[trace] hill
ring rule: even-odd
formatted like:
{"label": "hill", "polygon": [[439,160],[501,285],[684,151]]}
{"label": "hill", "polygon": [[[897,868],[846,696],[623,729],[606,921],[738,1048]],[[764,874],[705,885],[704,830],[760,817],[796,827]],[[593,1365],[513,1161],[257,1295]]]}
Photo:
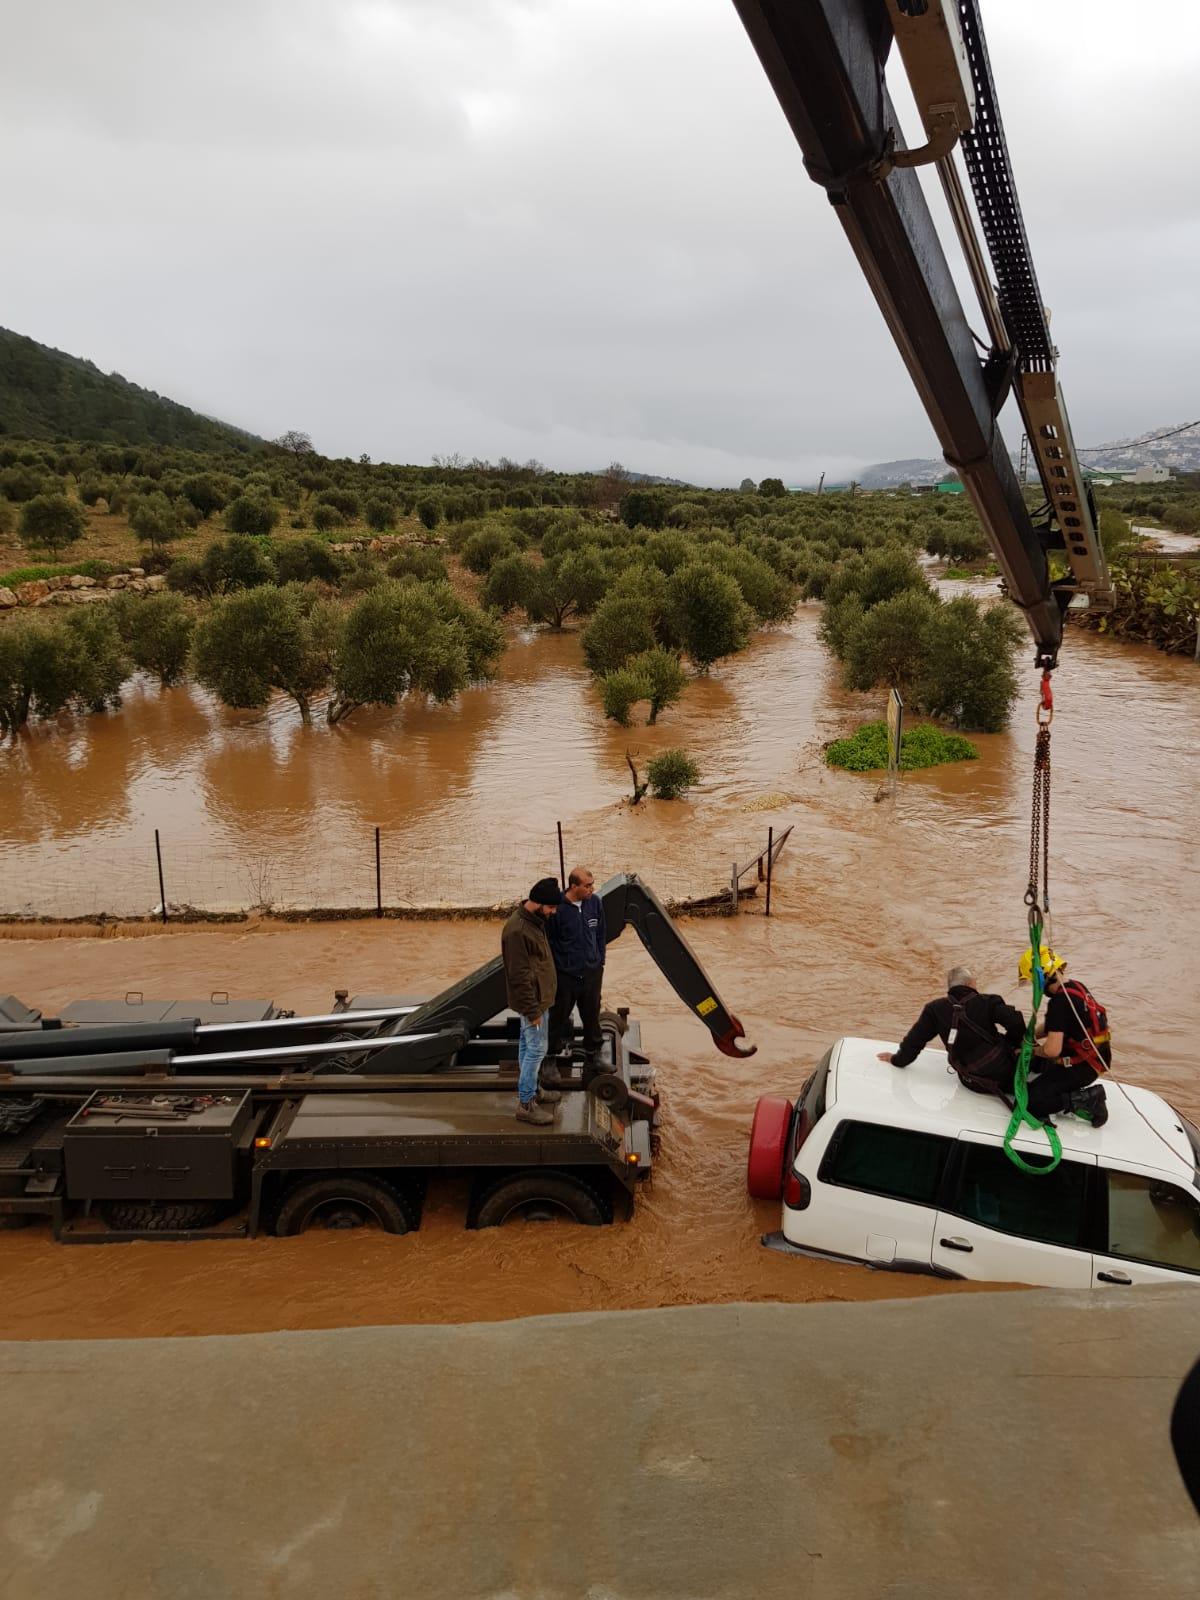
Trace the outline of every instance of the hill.
{"label": "hill", "polygon": [[204,416],[126,380],[118,374],[103,374],[94,364],[0,328],[0,433],[19,438],[64,438],[135,444],[163,444],[196,451],[248,449],[261,442],[252,434]]}
{"label": "hill", "polygon": [[[1200,471],[1200,422],[1187,425],[1165,425],[1132,438],[1092,447],[1080,447],[1079,452],[1083,465],[1101,471],[1132,471],[1142,466],[1163,465],[1176,474]],[[874,464],[863,469],[858,481],[864,489],[893,489],[902,482],[929,483],[944,477],[948,469],[941,458],[915,458]],[[1010,451],[1014,465],[1019,461],[1018,451]],[[1030,474],[1035,472],[1031,463]]]}

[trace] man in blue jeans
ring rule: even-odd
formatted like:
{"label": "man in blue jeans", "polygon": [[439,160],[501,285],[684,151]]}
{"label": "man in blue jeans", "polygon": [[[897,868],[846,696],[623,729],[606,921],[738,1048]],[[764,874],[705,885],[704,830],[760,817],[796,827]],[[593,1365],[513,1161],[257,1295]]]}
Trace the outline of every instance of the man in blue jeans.
{"label": "man in blue jeans", "polygon": [[547,1049],[549,1012],[555,1000],[557,982],[555,968],[547,937],[547,924],[555,915],[563,897],[557,879],[545,878],[536,882],[525,901],[513,910],[502,932],[501,949],[509,1005],[520,1017],[519,1063],[517,1120],[540,1126],[551,1124],[555,1118],[551,1107],[562,1098],[556,1090],[539,1088],[539,1071]]}
{"label": "man in blue jeans", "polygon": [[578,1008],[582,1029],[585,1058],[585,1078],[598,1067],[603,1040],[600,1022],[601,995],[606,949],[606,927],[603,903],[595,891],[593,872],[584,867],[576,867],[570,872],[565,897],[547,932],[556,969],[557,989],[550,1015],[548,1050],[552,1058],[570,1050],[572,1010]]}

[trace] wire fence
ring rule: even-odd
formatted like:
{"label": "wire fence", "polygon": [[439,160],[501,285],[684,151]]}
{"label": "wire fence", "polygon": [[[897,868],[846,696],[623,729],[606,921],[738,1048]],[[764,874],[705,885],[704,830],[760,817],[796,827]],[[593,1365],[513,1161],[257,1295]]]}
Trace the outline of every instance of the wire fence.
{"label": "wire fence", "polygon": [[151,919],[170,921],[262,914],[280,916],[423,916],[485,914],[506,909],[540,878],[587,862],[600,882],[618,871],[636,871],[673,908],[727,912],[737,909],[730,882],[741,882],[741,897],[758,894],[768,834],[705,834],[702,849],[687,832],[665,839],[631,838],[629,829],[597,827],[584,830],[567,826],[560,835],[480,842],[442,835],[415,841],[411,832],[390,836],[386,828],[331,831],[273,847],[257,842],[176,836],[167,829],[149,829],[121,842],[66,841],[48,858],[30,859],[20,846],[0,846],[0,915],[8,920]]}

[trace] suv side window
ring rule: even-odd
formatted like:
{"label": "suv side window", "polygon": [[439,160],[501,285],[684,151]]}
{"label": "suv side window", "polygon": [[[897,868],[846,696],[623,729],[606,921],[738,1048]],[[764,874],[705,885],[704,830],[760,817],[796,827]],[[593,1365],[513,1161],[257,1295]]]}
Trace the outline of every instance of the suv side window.
{"label": "suv side window", "polygon": [[937,1204],[942,1176],[954,1143],[951,1139],[914,1130],[869,1123],[846,1122],[836,1132],[820,1169],[821,1181],[930,1207]]}
{"label": "suv side window", "polygon": [[[947,1209],[960,1216],[1005,1233],[1059,1246],[1081,1247],[1085,1240],[1088,1165],[1064,1159],[1053,1172],[1042,1176],[1023,1173],[1009,1160],[1002,1147],[965,1142],[961,1142],[962,1164],[955,1195]],[[1049,1158],[1022,1154],[1031,1165],[1048,1164]]]}
{"label": "suv side window", "polygon": [[1200,1207],[1194,1197],[1171,1183],[1109,1168],[1105,1173],[1108,1193],[1108,1255],[1200,1274]]}

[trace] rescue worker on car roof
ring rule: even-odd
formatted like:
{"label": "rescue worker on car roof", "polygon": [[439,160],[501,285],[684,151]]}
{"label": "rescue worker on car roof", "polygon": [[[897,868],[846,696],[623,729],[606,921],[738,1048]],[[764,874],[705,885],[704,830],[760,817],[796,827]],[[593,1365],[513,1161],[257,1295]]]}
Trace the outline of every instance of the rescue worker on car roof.
{"label": "rescue worker on car roof", "polygon": [[[1080,980],[1065,978],[1066,961],[1043,944],[1039,952],[1048,1000],[1044,1022],[1034,1046],[1035,1060],[1031,1064],[1039,1073],[1029,1084],[1029,1111],[1041,1121],[1057,1113],[1073,1113],[1099,1127],[1109,1119],[1105,1091],[1098,1079],[1111,1065],[1111,1039],[1106,1011]],[[1032,981],[1033,953],[1030,947],[1021,958],[1018,973],[1020,982]]]}
{"label": "rescue worker on car roof", "polygon": [[898,1067],[907,1067],[935,1037],[940,1037],[947,1050],[949,1060],[964,1085],[976,1092],[1006,1095],[1012,1092],[1016,1058],[1025,1030],[1025,1017],[997,994],[979,994],[975,979],[968,968],[956,965],[947,975],[947,994],[928,1003],[895,1052],[879,1052],[879,1059]]}

